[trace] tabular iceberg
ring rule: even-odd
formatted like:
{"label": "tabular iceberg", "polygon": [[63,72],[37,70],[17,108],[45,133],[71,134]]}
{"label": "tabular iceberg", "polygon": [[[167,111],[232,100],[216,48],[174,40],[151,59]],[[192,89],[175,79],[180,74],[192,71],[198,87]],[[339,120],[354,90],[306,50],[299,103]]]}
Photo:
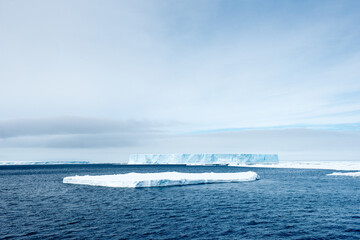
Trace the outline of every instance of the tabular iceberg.
{"label": "tabular iceberg", "polygon": [[276,164],[279,162],[277,154],[132,154],[129,158],[128,164],[197,164],[201,165],[210,164],[222,164],[241,165],[264,164]]}
{"label": "tabular iceberg", "polygon": [[224,173],[193,173],[171,172],[149,173],[132,173],[113,175],[89,176],[81,176],[65,177],[62,183],[79,184],[97,186],[131,188],[148,187],[156,187],[175,186],[188,185],[212,183],[222,183],[237,182],[254,181],[260,178],[257,173],[250,171],[246,172]]}

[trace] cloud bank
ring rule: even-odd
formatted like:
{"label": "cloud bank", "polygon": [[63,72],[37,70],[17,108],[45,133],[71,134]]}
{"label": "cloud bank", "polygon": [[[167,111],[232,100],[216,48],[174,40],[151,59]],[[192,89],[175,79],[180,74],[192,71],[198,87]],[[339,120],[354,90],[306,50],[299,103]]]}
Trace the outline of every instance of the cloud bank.
{"label": "cloud bank", "polygon": [[357,160],[360,153],[358,146],[360,139],[360,131],[335,131],[298,128],[228,131],[221,131],[206,133],[176,133],[168,131],[163,126],[152,123],[131,121],[125,122],[97,119],[75,118],[55,118],[51,119],[37,119],[6,121],[0,123],[0,161],[10,161],[17,157],[19,159],[29,159],[23,155],[30,151],[31,160],[38,158],[57,160],[64,158],[74,160],[88,160],[98,162],[126,162],[129,154],[134,153],[279,153],[280,159],[287,160]]}
{"label": "cloud bank", "polygon": [[67,117],[60,118],[38,119],[28,119],[0,121],[0,147],[9,147],[64,148],[92,148],[115,147],[122,147],[135,146],[144,141],[150,137],[162,133],[159,129],[161,125],[148,122],[132,121],[118,121],[102,119]]}

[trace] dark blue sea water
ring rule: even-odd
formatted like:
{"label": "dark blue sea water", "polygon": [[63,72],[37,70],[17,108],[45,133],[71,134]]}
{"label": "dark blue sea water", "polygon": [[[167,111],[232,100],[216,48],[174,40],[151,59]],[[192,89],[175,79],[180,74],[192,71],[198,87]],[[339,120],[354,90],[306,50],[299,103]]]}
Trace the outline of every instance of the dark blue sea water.
{"label": "dark blue sea water", "polygon": [[[360,178],[336,176],[326,176],[332,170],[266,169],[257,168],[217,167],[152,166],[91,165],[55,165],[51,166],[0,166],[0,239],[7,239],[142,239],[360,239]],[[67,176],[91,174],[96,175],[135,172],[158,172],[167,171],[190,172],[235,172],[253,170],[261,176],[261,180],[251,182],[214,184],[173,187],[129,189],[98,187],[79,185],[63,184],[62,179]]]}

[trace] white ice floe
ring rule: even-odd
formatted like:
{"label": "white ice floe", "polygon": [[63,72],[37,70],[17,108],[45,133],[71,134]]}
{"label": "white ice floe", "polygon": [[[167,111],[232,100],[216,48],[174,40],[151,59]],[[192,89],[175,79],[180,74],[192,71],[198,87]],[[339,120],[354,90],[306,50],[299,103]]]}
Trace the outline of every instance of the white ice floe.
{"label": "white ice floe", "polygon": [[115,187],[131,188],[142,187],[154,187],[173,186],[188,185],[212,183],[242,182],[259,180],[259,177],[256,172],[249,171],[247,172],[225,173],[191,173],[171,172],[149,173],[131,173],[114,175],[86,176],[78,176],[66,177],[63,179],[63,183],[80,184],[96,186]]}
{"label": "white ice floe", "polygon": [[360,172],[333,172],[335,173],[327,174],[327,176],[347,176],[356,177],[360,177]]}
{"label": "white ice floe", "polygon": [[229,164],[229,166],[246,167],[250,167],[271,168],[287,168],[308,169],[320,169],[337,170],[358,171],[360,170],[360,161],[309,161],[307,162],[281,162],[277,164],[269,164],[271,165],[266,164],[244,165]]}

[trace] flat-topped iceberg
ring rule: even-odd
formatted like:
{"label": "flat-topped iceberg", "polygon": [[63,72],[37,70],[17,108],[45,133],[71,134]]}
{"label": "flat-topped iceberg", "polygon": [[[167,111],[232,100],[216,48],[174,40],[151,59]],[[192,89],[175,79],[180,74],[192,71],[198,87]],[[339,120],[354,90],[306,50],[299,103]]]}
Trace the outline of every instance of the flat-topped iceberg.
{"label": "flat-topped iceberg", "polygon": [[171,172],[149,173],[132,173],[113,175],[89,176],[79,176],[65,177],[62,183],[79,184],[95,186],[116,187],[129,188],[152,187],[177,186],[212,183],[220,183],[239,182],[254,181],[260,178],[257,173],[250,171],[246,172],[226,173],[191,173]]}
{"label": "flat-topped iceberg", "polygon": [[220,164],[243,164],[247,165],[256,164],[275,164],[279,162],[277,154],[132,154],[129,158],[128,164],[187,164],[191,165]]}

